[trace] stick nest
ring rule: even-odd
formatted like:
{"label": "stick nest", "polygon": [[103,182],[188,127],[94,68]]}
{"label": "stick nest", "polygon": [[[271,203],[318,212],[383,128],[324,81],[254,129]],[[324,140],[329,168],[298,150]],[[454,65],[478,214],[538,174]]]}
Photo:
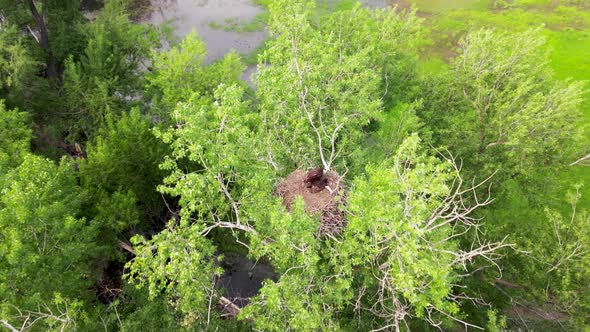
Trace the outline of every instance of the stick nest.
{"label": "stick nest", "polygon": [[312,186],[305,182],[307,172],[303,170],[295,170],[282,181],[277,186],[274,194],[282,198],[284,206],[290,211],[294,199],[298,196],[302,197],[307,211],[311,214],[320,214],[320,226],[318,231],[320,236],[340,234],[344,229],[346,223],[345,214],[339,207],[345,203],[345,191],[343,185],[343,178],[334,171],[330,171],[323,175],[325,186],[318,187]]}

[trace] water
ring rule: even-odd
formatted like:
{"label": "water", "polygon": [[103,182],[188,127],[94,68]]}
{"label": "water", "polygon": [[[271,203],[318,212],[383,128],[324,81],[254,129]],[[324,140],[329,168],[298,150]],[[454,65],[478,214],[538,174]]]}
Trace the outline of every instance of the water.
{"label": "water", "polygon": [[254,262],[242,255],[230,252],[224,254],[225,257],[221,264],[225,272],[218,280],[218,285],[224,289],[224,296],[238,306],[243,308],[248,302],[249,298],[257,295],[262,285],[263,281],[269,279],[276,280],[277,276],[273,268],[268,264],[261,262]]}
{"label": "water", "polygon": [[253,4],[252,0],[152,0],[152,14],[145,21],[156,25],[167,23],[172,27],[174,36],[180,40],[192,31],[195,30],[206,45],[207,51],[205,62],[210,63],[221,58],[232,49],[243,54],[251,53],[262,43],[267,36],[266,31],[248,32],[241,32],[225,31],[211,27],[212,22],[223,26],[229,20],[244,23],[248,23],[264,10]]}
{"label": "water", "polygon": [[[144,22],[158,25],[164,23],[169,23],[173,29],[173,35],[180,40],[193,30],[197,32],[207,47],[208,54],[205,59],[205,63],[210,63],[221,58],[232,49],[240,53],[247,54],[255,50],[264,40],[267,36],[267,31],[244,32],[225,31],[211,27],[211,24],[225,25],[228,20],[242,23],[246,23],[252,20],[259,14],[263,12],[263,8],[256,5],[250,0],[151,0],[152,13]],[[361,0],[364,5],[371,8],[385,8],[391,0]],[[327,0],[332,6],[337,0]],[[251,67],[248,74],[253,72]]]}

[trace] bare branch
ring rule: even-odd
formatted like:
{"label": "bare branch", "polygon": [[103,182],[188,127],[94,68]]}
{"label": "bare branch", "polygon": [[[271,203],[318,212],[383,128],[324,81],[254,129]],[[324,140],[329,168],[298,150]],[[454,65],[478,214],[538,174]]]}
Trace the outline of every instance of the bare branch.
{"label": "bare branch", "polygon": [[17,329],[10,324],[5,320],[0,320],[0,324],[1,323],[12,332],[19,332],[21,331]]}
{"label": "bare branch", "polygon": [[119,243],[119,247],[125,250],[134,255],[136,254],[134,249],[133,249],[132,245],[123,241],[119,240],[118,243]]}
{"label": "bare branch", "polygon": [[590,166],[590,154],[587,155],[570,164],[569,165],[569,166],[580,165],[586,166]]}

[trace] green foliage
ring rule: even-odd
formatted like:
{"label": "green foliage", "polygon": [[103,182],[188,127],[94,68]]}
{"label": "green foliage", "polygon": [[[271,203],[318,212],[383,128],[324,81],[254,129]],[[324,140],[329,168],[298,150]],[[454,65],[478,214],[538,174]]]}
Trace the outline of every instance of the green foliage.
{"label": "green foliage", "polygon": [[76,119],[76,126],[69,129],[76,140],[77,130],[81,130],[87,135],[93,132],[97,126],[101,124],[109,113],[118,113],[138,95],[141,87],[140,70],[143,61],[150,49],[157,44],[157,36],[149,27],[135,24],[129,19],[126,12],[125,1],[119,0],[111,0],[106,3],[104,9],[93,22],[79,27],[87,40],[87,44],[79,61],[73,57],[69,57],[65,63],[64,80],[64,105],[68,110],[67,115]]}
{"label": "green foliage", "polygon": [[362,144],[357,147],[352,156],[350,169],[353,175],[363,173],[365,168],[368,163],[378,164],[384,160],[393,156],[403,140],[412,134],[422,129],[426,137],[428,128],[424,128],[421,120],[416,114],[416,109],[421,107],[419,101],[411,104],[405,103],[398,103],[395,107],[384,114],[380,121],[374,123],[377,129],[369,131],[369,133],[363,140]]}
{"label": "green foliage", "polygon": [[183,41],[166,52],[152,52],[152,71],[147,75],[148,85],[153,91],[152,92],[157,114],[168,120],[170,114],[179,102],[186,102],[195,92],[198,96],[211,97],[219,84],[236,84],[244,68],[237,54],[229,53],[220,61],[205,68],[203,60],[206,53],[205,46],[196,33],[193,32],[185,37]]}
{"label": "green foliage", "polygon": [[[395,157],[390,161],[378,166],[369,166],[367,178],[357,179],[348,201],[349,221],[340,251],[341,265],[351,275],[353,267],[360,267],[359,278],[364,279],[359,283],[370,287],[366,302],[381,292],[385,292],[385,297],[397,299],[376,304],[372,309],[378,312],[399,312],[403,306],[407,314],[420,317],[433,308],[451,314],[457,314],[457,306],[448,300],[453,282],[457,277],[454,272],[457,262],[455,255],[458,246],[452,240],[454,229],[435,214],[445,203],[453,188],[450,184],[454,176],[450,163],[440,161],[419,151],[418,137],[412,136],[401,145]],[[386,321],[396,321],[392,315]],[[383,284],[378,286],[377,280],[382,280]]]}
{"label": "green foliage", "polygon": [[157,234],[150,241],[140,237],[133,238],[137,257],[129,265],[129,280],[138,282],[140,286],[148,287],[151,299],[163,291],[172,300],[176,308],[183,313],[186,324],[209,325],[216,319],[209,306],[211,300],[218,298],[219,289],[215,289],[214,278],[223,272],[216,262],[220,258],[212,240],[206,237],[211,230],[210,226],[221,220],[241,220],[233,198],[238,199],[250,191],[248,184],[255,183],[249,176],[255,172],[253,147],[249,145],[252,135],[249,125],[256,125],[257,118],[255,114],[249,114],[247,104],[242,101],[243,89],[236,86],[221,86],[215,94],[216,102],[200,99],[196,93],[189,103],[179,104],[174,114],[177,126],[166,131],[158,131],[158,135],[172,150],[160,167],[171,172],[160,190],[173,196],[180,196],[181,218],[179,225],[172,219],[167,229]]}
{"label": "green foliage", "polygon": [[[178,329],[173,310],[162,296],[151,301],[146,297],[141,297],[142,302],[135,303],[137,310],[136,310],[129,314],[125,315],[125,319],[121,323],[120,330],[127,332],[152,331],[169,331]],[[125,307],[129,307],[129,304],[125,302]]]}
{"label": "green foliage", "polygon": [[324,330],[339,331],[338,322],[332,318],[333,314],[332,306],[328,298],[322,297],[324,291],[326,296],[332,290],[324,285],[324,280],[319,280],[317,284],[310,284],[309,279],[313,279],[313,269],[299,274],[282,276],[280,282],[268,281],[250,306],[246,307],[243,312],[243,319],[251,319],[256,329],[268,331],[283,331],[288,330],[307,331]]}
{"label": "green foliage", "polygon": [[[154,50],[160,39],[153,28],[129,20],[126,0],[109,0],[95,21],[82,18],[79,0],[33,1],[48,25],[48,47],[44,47],[38,25],[25,1],[0,0],[0,301],[1,324],[23,325],[23,330],[173,330],[177,331],[212,330],[415,330],[475,328],[473,324],[494,332],[520,328],[511,315],[532,306],[567,329],[581,330],[589,323],[589,219],[581,186],[562,203],[563,189],[588,178],[582,167],[563,168],[588,148],[582,113],[590,110],[584,84],[567,78],[588,79],[587,51],[590,16],[581,1],[448,1],[412,0],[424,18],[412,10],[368,10],[355,1],[256,0],[269,9],[246,25],[228,19],[225,29],[254,30],[268,23],[271,38],[245,61],[260,61],[254,90],[239,79],[245,66],[235,52],[207,66],[204,62],[206,48],[195,32],[168,50]],[[341,170],[343,186],[337,198],[346,217],[343,232],[325,234],[319,214],[310,214],[300,196],[287,209],[275,191],[281,176],[321,164],[326,169]],[[228,292],[219,283],[230,249],[247,255],[250,259],[272,265],[275,273],[234,319],[222,321],[217,303]],[[87,156],[65,156],[59,164],[35,155],[43,144],[72,153],[68,140],[86,146]],[[496,170],[495,185],[466,188],[462,179],[486,176]],[[425,39],[423,20],[431,30],[430,45],[422,55],[442,55],[417,65]],[[173,196],[167,225],[162,229],[163,194]],[[119,244],[131,237],[134,250],[122,251]],[[479,195],[487,189],[496,196],[494,202]],[[59,77],[46,81],[53,63]],[[545,323],[534,322],[526,327],[541,330]],[[474,29],[489,26],[504,30]],[[329,187],[318,195],[333,193]]]}
{"label": "green foliage", "polygon": [[97,227],[86,220],[77,216],[83,197],[74,177],[72,165],[66,162],[56,165],[51,161],[28,154],[21,165],[6,174],[6,183],[0,194],[0,232],[2,239],[0,246],[0,265],[3,272],[0,276],[0,296],[3,306],[13,305],[21,309],[34,310],[38,305],[51,302],[55,292],[69,298],[88,297],[88,288],[92,283],[90,276],[90,258],[97,253],[98,247],[95,242]]}
{"label": "green foliage", "polygon": [[[150,121],[140,114],[138,110],[134,109],[129,113],[123,113],[121,117],[116,120],[114,116],[108,115],[103,127],[99,128],[96,136],[88,146],[87,151],[88,156],[87,161],[80,163],[81,180],[82,186],[91,192],[94,197],[108,196],[118,192],[129,196],[126,200],[137,200],[144,214],[149,216],[160,211],[162,203],[162,198],[156,190],[156,186],[161,183],[164,174],[158,167],[167,151],[166,146],[152,134]],[[130,225],[137,221],[128,218]],[[100,199],[92,199],[95,204]],[[97,204],[97,208],[101,208],[101,204]]]}
{"label": "green foliage", "polygon": [[[392,156],[384,162],[367,168],[370,177],[357,179],[348,199],[349,223],[341,239],[320,238],[317,219],[307,215],[302,200],[296,200],[290,212],[270,196],[273,175],[266,164],[288,169],[289,163],[304,166],[315,157],[303,149],[320,134],[319,142],[328,147],[335,143],[347,156],[364,136],[362,129],[370,119],[380,118],[382,106],[380,90],[385,84],[375,72],[391,73],[388,60],[371,46],[380,28],[401,40],[405,35],[399,31],[413,27],[414,22],[391,14],[374,14],[358,8],[350,12],[354,24],[339,24],[348,17],[343,14],[331,17],[326,25],[316,26],[306,4],[282,3],[271,9],[271,28],[276,35],[264,57],[271,65],[260,69],[257,95],[261,114],[252,113],[250,105],[243,101],[243,88],[221,85],[212,98],[180,84],[169,84],[186,75],[180,69],[192,67],[169,66],[172,81],[161,84],[164,95],[175,96],[167,102],[169,107],[190,95],[189,103],[179,103],[173,114],[174,127],[156,133],[172,150],[161,167],[170,172],[160,190],[180,199],[180,221],[172,220],[167,229],[148,240],[142,237],[133,238],[138,258],[129,264],[128,279],[148,289],[152,298],[163,292],[184,315],[185,320],[202,327],[210,313],[208,304],[220,296],[212,281],[221,272],[216,262],[218,248],[210,234],[213,229],[232,233],[244,231],[250,257],[269,259],[280,275],[277,281],[268,281],[239,317],[262,330],[337,330],[346,319],[339,321],[339,316],[354,313],[353,300],[370,308],[370,313],[361,315],[366,324],[381,327],[400,323],[408,316],[428,319],[458,314],[459,306],[452,299],[452,284],[458,277],[454,269],[467,266],[454,238],[468,226],[452,225],[442,213],[453,209],[455,202],[447,198],[456,190],[452,183],[457,175],[449,162],[443,162],[420,151],[418,138],[414,135],[396,150],[394,146],[420,124],[412,112],[415,105],[401,104],[390,113],[377,135],[384,156]],[[185,40],[184,48],[193,49],[199,56],[175,48],[169,53],[200,70],[203,46],[194,40]],[[370,300],[383,292],[396,301],[370,306]],[[341,156],[334,150],[321,151],[333,154],[322,161],[328,167]],[[355,35],[362,22],[372,19],[371,26]],[[285,17],[281,11],[295,10],[297,15]],[[389,31],[390,23],[400,30]],[[288,151],[287,142],[296,148]],[[234,234],[237,242],[245,239]],[[367,260],[373,264],[360,267]],[[352,285],[362,285],[362,292]]]}
{"label": "green foliage", "polygon": [[568,194],[567,200],[572,206],[572,211],[570,215],[564,216],[555,211],[546,209],[546,219],[543,224],[544,236],[537,239],[529,238],[529,242],[526,248],[531,249],[535,256],[545,263],[545,267],[538,270],[544,270],[546,279],[545,285],[554,292],[560,301],[560,307],[573,316],[578,323],[585,324],[584,316],[590,311],[589,295],[586,288],[580,288],[579,286],[587,283],[590,278],[590,257],[587,244],[590,243],[590,232],[588,231],[590,223],[590,216],[587,211],[577,211],[577,205],[581,197],[578,192]]}
{"label": "green foliage", "polygon": [[506,318],[498,315],[497,311],[491,310],[487,311],[488,317],[488,322],[486,328],[487,331],[494,332],[501,332],[506,331],[507,324],[506,322]]}
{"label": "green foliage", "polygon": [[[7,306],[0,309],[3,319],[3,326],[11,330],[19,328],[23,330],[60,332],[65,331],[80,331],[78,323],[84,323],[87,318],[83,303],[78,300],[73,300],[63,297],[60,293],[55,293],[51,299],[46,302],[40,302],[28,310],[26,309],[22,310],[16,307],[11,306]],[[5,325],[9,324],[10,328]]]}
{"label": "green foliage", "polygon": [[167,229],[157,234],[149,241],[139,236],[134,237],[131,242],[135,245],[136,257],[128,266],[129,270],[127,277],[132,282],[138,282],[138,286],[147,287],[151,300],[163,292],[169,299],[173,299],[173,303],[177,309],[186,314],[191,323],[202,324],[209,319],[209,298],[215,296],[215,277],[221,275],[222,271],[215,263],[215,248],[210,241],[203,237],[199,226],[185,224],[175,225],[172,220]]}
{"label": "green foliage", "polygon": [[2,177],[8,170],[17,166],[21,163],[26,154],[30,152],[30,143],[32,135],[32,131],[27,125],[27,114],[16,110],[7,110],[4,101],[0,99],[0,185],[2,182]]}
{"label": "green foliage", "polygon": [[314,21],[312,1],[292,2],[279,2],[271,5],[270,32],[277,37],[268,43],[268,48],[259,59],[268,66],[260,65],[257,77],[257,94],[264,123],[270,154],[281,167],[307,167],[321,163],[328,169],[337,159],[343,163],[362,137],[362,128],[381,115],[383,93],[382,88],[392,82],[390,96],[395,96],[400,90],[396,80],[408,73],[404,61],[397,61],[404,56],[404,47],[411,49],[414,43],[408,42],[417,36],[418,26],[415,16],[411,14],[397,14],[392,11],[371,11],[357,7],[351,11],[339,12],[322,18],[322,25]]}
{"label": "green foliage", "polygon": [[433,130],[436,143],[444,145],[467,162],[468,168],[486,174],[500,169],[500,179],[526,172],[535,167],[564,164],[579,147],[582,132],[578,123],[583,92],[583,84],[575,81],[555,81],[547,65],[548,60],[541,46],[545,42],[535,29],[517,35],[489,30],[481,30],[468,35],[461,43],[462,53],[454,62],[454,67],[447,78],[440,80],[425,98],[426,106],[421,114]]}
{"label": "green foliage", "polygon": [[32,56],[29,51],[23,37],[18,32],[15,26],[7,26],[0,30],[0,97],[5,98],[17,103],[24,101],[26,89],[30,88],[31,81],[35,81],[34,73],[35,74],[37,63]]}
{"label": "green foliage", "polygon": [[50,91],[48,82],[43,78],[39,76],[43,68],[42,62],[33,45],[31,40],[28,40],[18,29],[16,25],[6,24],[0,30],[0,99],[5,99],[8,107],[16,107],[31,112],[31,118],[44,118],[47,112],[51,110],[54,104],[54,94]]}
{"label": "green foliage", "polygon": [[160,190],[173,196],[179,196],[183,217],[188,217],[195,212],[206,221],[212,221],[214,215],[224,219],[233,213],[227,203],[230,195],[237,198],[249,191],[248,187],[256,182],[259,177],[255,175],[257,171],[264,169],[256,163],[256,146],[253,131],[259,120],[258,115],[250,111],[247,103],[242,100],[244,91],[236,86],[220,86],[215,95],[215,102],[201,99],[196,94],[189,103],[179,104],[173,115],[178,127],[164,132],[158,131],[157,135],[166,143],[171,145],[172,152],[161,166],[165,170],[170,171],[170,175],[166,177]]}
{"label": "green foliage", "polygon": [[85,75],[102,79],[113,79],[118,81],[121,86],[131,86],[139,66],[152,46],[156,46],[156,36],[150,28],[141,25],[135,24],[129,19],[125,0],[108,0],[104,8],[92,23],[85,25],[81,28],[88,41],[80,62]]}
{"label": "green foliage", "polygon": [[[267,281],[257,297],[244,309],[241,318],[251,320],[256,329],[273,331],[294,330],[338,330],[348,325],[358,327],[357,318],[373,328],[400,326],[407,316],[430,321],[459,313],[459,306],[453,296],[453,283],[461,279],[455,270],[467,267],[462,257],[478,253],[459,251],[456,238],[463,230],[463,224],[452,225],[443,211],[456,211],[457,206],[449,198],[455,190],[452,181],[457,179],[451,163],[439,160],[421,151],[418,136],[411,136],[400,147],[396,154],[380,165],[368,166],[367,176],[356,179],[347,199],[348,224],[343,234],[324,239],[317,236],[317,221],[307,216],[302,201],[297,200],[289,214],[278,204],[249,214],[255,219],[256,232],[250,232],[251,255],[268,257],[280,274],[278,281]],[[347,316],[354,312],[355,318]]]}
{"label": "green foliage", "polygon": [[486,230],[490,239],[511,234],[511,241],[517,244],[519,251],[507,257],[504,266],[504,278],[515,283],[528,286],[526,291],[517,289],[504,289],[510,296],[521,297],[526,301],[547,310],[568,313],[571,318],[567,323],[580,327],[586,324],[583,318],[589,311],[589,304],[587,300],[586,288],[579,286],[586,283],[590,275],[587,268],[589,259],[587,247],[589,214],[578,205],[582,202],[579,187],[573,192],[569,192],[566,198],[570,208],[567,215],[550,208],[544,208],[531,199],[514,182],[503,190],[503,197],[496,209],[487,213],[490,223]]}
{"label": "green foliage", "polygon": [[257,206],[250,209],[248,215],[255,219],[256,233],[250,233],[251,255],[257,258],[267,257],[280,275],[279,281],[267,280],[259,293],[243,311],[240,318],[246,320],[251,320],[256,329],[272,331],[282,331],[291,329],[307,331],[314,330],[338,330],[339,322],[334,318],[337,311],[350,297],[350,291],[346,289],[348,282],[344,280],[330,280],[327,274],[333,268],[329,262],[322,259],[324,255],[321,240],[317,235],[318,220],[309,216],[301,199],[296,199],[289,213],[278,201],[271,201],[263,209]]}
{"label": "green foliage", "polygon": [[37,5],[41,10],[44,3],[47,7],[46,19],[49,33],[49,43],[51,51],[51,56],[55,57],[58,63],[62,63],[69,55],[77,56],[81,54],[87,39],[83,32],[75,28],[85,20],[80,10],[81,0],[60,0],[58,1],[47,1]]}
{"label": "green foliage", "polygon": [[5,23],[16,26],[19,31],[29,31],[31,29],[36,31],[34,51],[39,61],[48,64],[53,61],[57,64],[61,64],[69,55],[79,55],[84,46],[85,40],[83,34],[75,28],[78,24],[82,23],[84,19],[80,10],[80,0],[38,1],[33,0],[39,14],[43,17],[47,27],[49,48],[46,50],[42,48],[39,31],[40,29],[31,12],[28,1],[0,0],[0,12]]}

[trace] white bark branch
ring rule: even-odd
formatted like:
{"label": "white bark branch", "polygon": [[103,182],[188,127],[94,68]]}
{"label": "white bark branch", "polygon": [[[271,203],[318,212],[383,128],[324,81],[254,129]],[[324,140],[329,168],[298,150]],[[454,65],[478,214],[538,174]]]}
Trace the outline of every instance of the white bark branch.
{"label": "white bark branch", "polygon": [[589,161],[590,161],[590,154],[587,155],[581,158],[570,164],[569,165],[569,166],[573,166],[578,164],[586,166],[590,166],[590,164],[584,164],[584,162]]}

